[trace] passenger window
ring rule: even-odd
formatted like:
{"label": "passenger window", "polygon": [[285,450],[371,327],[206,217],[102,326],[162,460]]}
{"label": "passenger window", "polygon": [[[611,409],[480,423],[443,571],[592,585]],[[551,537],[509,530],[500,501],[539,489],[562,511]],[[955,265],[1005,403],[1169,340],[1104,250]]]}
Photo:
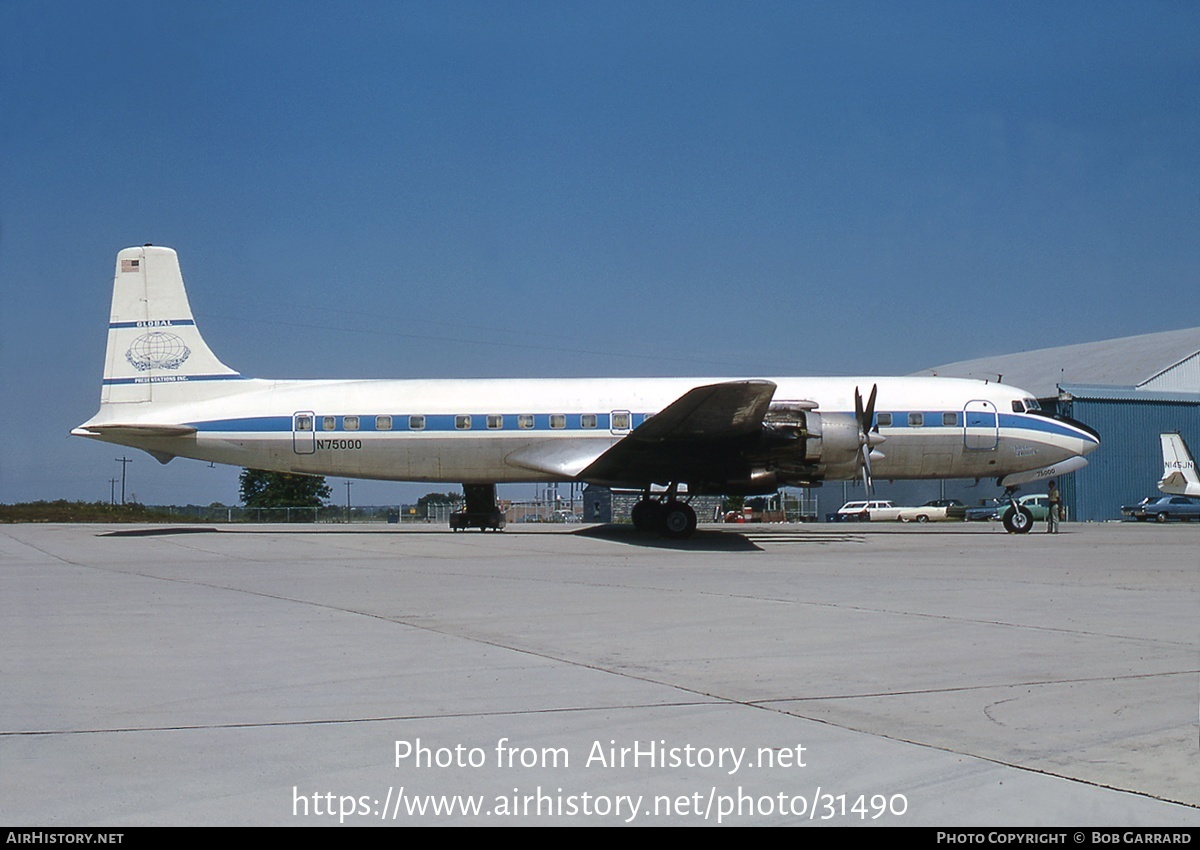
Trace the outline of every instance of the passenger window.
{"label": "passenger window", "polygon": [[594,414],[581,414],[580,421],[581,428],[597,428],[597,416]]}
{"label": "passenger window", "polygon": [[298,416],[296,419],[295,429],[298,431],[313,431],[313,424],[311,416]]}
{"label": "passenger window", "polygon": [[358,431],[360,422],[358,416],[345,416],[343,422],[343,426],[346,431]]}
{"label": "passenger window", "polygon": [[332,431],[336,430],[336,417],[332,416],[325,416],[323,419],[323,430],[328,431]]}
{"label": "passenger window", "polygon": [[550,417],[550,427],[553,429],[562,429],[566,427],[566,418],[565,414],[552,414]]}
{"label": "passenger window", "polygon": [[611,428],[615,430],[627,430],[630,426],[630,414],[626,411],[614,411],[611,416]]}
{"label": "passenger window", "polygon": [[957,426],[958,422],[957,412],[945,412],[942,416],[942,424],[945,426]]}
{"label": "passenger window", "polygon": [[[420,431],[425,429],[426,425],[426,417],[423,415],[413,415],[409,417],[409,429],[415,431]],[[469,420],[467,426],[469,428]]]}
{"label": "passenger window", "polygon": [[891,413],[881,413],[883,412],[877,414],[876,419],[876,425],[879,427],[890,427],[893,423]]}
{"label": "passenger window", "polygon": [[459,430],[469,430],[471,427],[471,415],[455,415],[455,428]]}
{"label": "passenger window", "polygon": [[486,427],[493,430],[503,428],[503,415],[491,414],[486,416]]}
{"label": "passenger window", "polygon": [[535,420],[534,416],[531,414],[519,414],[517,420],[518,428],[528,430],[534,428]]}
{"label": "passenger window", "polygon": [[923,413],[908,413],[908,425],[911,427],[922,427],[924,424],[924,420]]}
{"label": "passenger window", "polygon": [[391,416],[382,415],[375,418],[375,427],[377,431],[388,431],[392,429],[393,422]]}

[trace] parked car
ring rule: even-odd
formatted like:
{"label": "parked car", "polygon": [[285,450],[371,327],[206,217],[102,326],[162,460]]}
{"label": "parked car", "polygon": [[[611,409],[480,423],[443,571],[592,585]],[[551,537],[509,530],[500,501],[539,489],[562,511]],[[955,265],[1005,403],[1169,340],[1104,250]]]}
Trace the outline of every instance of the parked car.
{"label": "parked car", "polygon": [[1046,494],[1032,494],[1017,498],[1017,502],[1019,506],[1028,508],[1032,516],[1035,521],[1043,521],[1047,520],[1049,513],[1049,496]]}
{"label": "parked car", "polygon": [[903,522],[915,522],[923,523],[932,521],[965,520],[967,508],[959,499],[938,499],[928,501],[921,506],[913,508],[901,508],[898,515],[898,519]]}
{"label": "parked car", "polygon": [[1149,496],[1136,505],[1121,506],[1121,515],[1135,518],[1139,521],[1145,521],[1152,518],[1159,522],[1165,522],[1170,519],[1178,519],[1184,521],[1193,519],[1200,520],[1200,501],[1188,497],[1167,495],[1163,496]]}
{"label": "parked car", "polygon": [[965,507],[965,519],[968,521],[979,521],[992,520],[996,519],[998,511],[1004,506],[1008,506],[1008,502],[1002,502],[996,499],[991,499],[979,505]]}
{"label": "parked car", "polygon": [[831,514],[826,518],[830,521],[842,522],[853,521],[893,521],[897,519],[900,510],[889,500],[859,500],[845,503],[836,514]]}

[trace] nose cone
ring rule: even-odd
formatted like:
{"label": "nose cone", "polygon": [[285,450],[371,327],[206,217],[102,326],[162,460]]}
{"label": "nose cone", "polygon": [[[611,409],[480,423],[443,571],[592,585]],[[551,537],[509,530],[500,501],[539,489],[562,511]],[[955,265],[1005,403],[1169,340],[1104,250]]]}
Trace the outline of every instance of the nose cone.
{"label": "nose cone", "polygon": [[1060,414],[1055,414],[1051,418],[1066,430],[1066,434],[1060,429],[1059,436],[1068,438],[1064,445],[1069,445],[1076,455],[1081,456],[1087,455],[1099,448],[1101,442],[1100,435],[1096,430],[1081,422]]}

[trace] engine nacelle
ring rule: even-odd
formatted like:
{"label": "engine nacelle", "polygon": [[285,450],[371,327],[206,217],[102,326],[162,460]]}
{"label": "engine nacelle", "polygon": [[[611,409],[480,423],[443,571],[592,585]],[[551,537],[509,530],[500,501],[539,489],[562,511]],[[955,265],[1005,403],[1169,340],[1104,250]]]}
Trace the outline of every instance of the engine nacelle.
{"label": "engine nacelle", "polygon": [[780,470],[782,479],[849,479],[857,476],[860,447],[859,424],[852,414],[827,414],[816,411],[814,402],[794,402],[783,401],[772,403],[763,422],[770,434],[772,466]]}
{"label": "engine nacelle", "polygon": [[811,433],[807,441],[809,448],[815,448],[815,456],[810,452],[809,457],[815,461],[823,477],[837,480],[857,477],[860,448],[860,427],[853,414],[822,414],[814,413],[810,416],[819,417],[819,430],[815,437]]}

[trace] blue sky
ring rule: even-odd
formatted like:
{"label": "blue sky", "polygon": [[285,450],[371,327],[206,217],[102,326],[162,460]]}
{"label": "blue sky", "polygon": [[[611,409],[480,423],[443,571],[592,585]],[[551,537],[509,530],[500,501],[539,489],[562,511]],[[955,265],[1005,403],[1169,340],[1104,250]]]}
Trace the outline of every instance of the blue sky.
{"label": "blue sky", "polygon": [[[97,409],[114,254],[147,241],[177,248],[199,325],[219,357],[246,375],[275,378],[902,373],[972,357],[1200,325],[1200,7],[1193,3],[774,3],[466,2],[294,3],[5,2],[0,11],[0,500],[107,497],[121,450],[66,435]],[[129,488],[145,503],[236,501],[236,472],[180,459],[165,467],[134,451]],[[356,483],[355,502],[395,503],[443,486]]]}

